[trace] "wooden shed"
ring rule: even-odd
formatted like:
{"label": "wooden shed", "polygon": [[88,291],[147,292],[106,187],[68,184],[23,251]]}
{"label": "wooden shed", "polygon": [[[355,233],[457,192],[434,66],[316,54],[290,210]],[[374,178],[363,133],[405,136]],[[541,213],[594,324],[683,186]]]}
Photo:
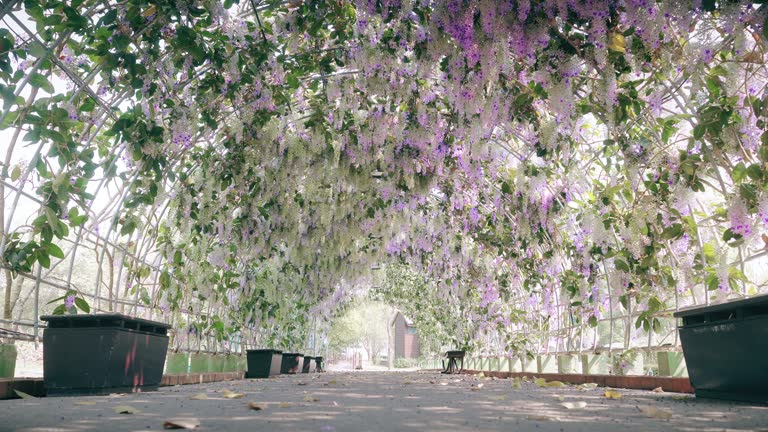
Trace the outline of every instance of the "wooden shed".
{"label": "wooden shed", "polygon": [[398,311],[390,324],[393,329],[394,341],[394,358],[416,358],[420,357],[420,344],[418,332],[413,322]]}

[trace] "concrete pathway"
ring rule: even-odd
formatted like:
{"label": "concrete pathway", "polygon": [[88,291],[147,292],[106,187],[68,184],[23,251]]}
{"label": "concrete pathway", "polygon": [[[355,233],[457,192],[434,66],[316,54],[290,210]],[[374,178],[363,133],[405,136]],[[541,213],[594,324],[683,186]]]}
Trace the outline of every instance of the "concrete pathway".
{"label": "concrete pathway", "polygon": [[[385,372],[327,372],[320,374],[285,376],[264,380],[249,380],[162,388],[156,392],[95,397],[66,397],[0,401],[0,431],[29,432],[130,431],[161,430],[169,418],[196,419],[199,423],[198,431],[316,431],[320,432],[411,431],[677,431],[768,431],[768,407],[699,399],[689,395],[632,390],[618,390],[619,399],[606,399],[606,388],[585,389],[574,386],[539,387],[536,383],[461,375],[448,376],[430,372],[389,373]],[[227,391],[243,394],[240,398],[226,398]],[[121,406],[117,411],[140,410],[132,414],[117,414],[115,408]],[[203,393],[207,399],[195,400],[190,398]],[[252,401],[259,410],[248,407]]]}

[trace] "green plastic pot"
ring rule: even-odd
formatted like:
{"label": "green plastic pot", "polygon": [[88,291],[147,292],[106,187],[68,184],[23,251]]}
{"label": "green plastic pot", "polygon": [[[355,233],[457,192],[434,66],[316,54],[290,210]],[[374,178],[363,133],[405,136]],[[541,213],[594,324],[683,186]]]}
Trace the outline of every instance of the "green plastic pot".
{"label": "green plastic pot", "polygon": [[209,364],[209,355],[204,353],[190,353],[189,372],[192,373],[204,373],[208,372]]}
{"label": "green plastic pot", "polygon": [[226,356],[222,354],[214,354],[210,356],[209,367],[208,372],[224,372],[226,360]]}
{"label": "green plastic pot", "polygon": [[0,378],[11,378],[15,376],[15,369],[17,357],[17,350],[15,345],[11,344],[0,344]]}
{"label": "green plastic pot", "polygon": [[240,370],[240,355],[234,354],[226,354],[224,360],[224,372],[236,372]]}
{"label": "green plastic pot", "polygon": [[166,366],[166,374],[184,374],[188,372],[189,368],[189,353],[170,353],[168,356]]}

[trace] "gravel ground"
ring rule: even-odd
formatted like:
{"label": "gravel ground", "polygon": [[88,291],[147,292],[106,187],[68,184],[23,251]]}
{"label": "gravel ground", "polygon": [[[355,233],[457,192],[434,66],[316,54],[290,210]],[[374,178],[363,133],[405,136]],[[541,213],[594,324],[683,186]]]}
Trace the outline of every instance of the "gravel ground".
{"label": "gravel ground", "polygon": [[[619,399],[606,398],[606,389],[551,385],[542,388],[539,383],[461,375],[443,375],[431,372],[388,373],[363,371],[284,376],[263,380],[248,380],[161,388],[158,392],[90,397],[64,397],[0,401],[0,431],[18,431],[31,432],[123,431],[162,430],[166,421],[175,418],[199,423],[198,431],[268,431],[281,430],[329,432],[340,431],[522,431],[613,431],[622,430],[645,431],[768,431],[768,407],[700,399],[681,394],[619,389],[610,394]],[[117,414],[121,411],[138,411],[131,414]]]}

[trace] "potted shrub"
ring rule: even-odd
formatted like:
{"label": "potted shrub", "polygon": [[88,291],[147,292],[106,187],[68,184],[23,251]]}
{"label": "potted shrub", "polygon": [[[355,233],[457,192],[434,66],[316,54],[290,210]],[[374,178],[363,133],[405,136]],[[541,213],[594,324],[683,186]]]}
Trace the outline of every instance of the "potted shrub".
{"label": "potted shrub", "polygon": [[39,318],[49,323],[43,334],[44,384],[48,393],[53,395],[72,394],[93,394],[155,390],[161,382],[168,345],[167,330],[171,327],[164,323],[129,317],[124,315],[111,313],[91,315],[48,315]]}
{"label": "potted shrub", "polygon": [[316,356],[315,359],[315,371],[318,372],[324,372],[324,361],[322,356]]}
{"label": "potted shrub", "polygon": [[247,350],[247,365],[246,378],[266,378],[281,374],[282,356],[282,351],[271,349],[254,349],[252,350]]}
{"label": "potted shrub", "polygon": [[281,370],[281,374],[294,374],[302,372],[303,362],[303,354],[299,353],[283,353],[282,358]]}
{"label": "potted shrub", "polygon": [[765,367],[765,358],[768,351],[768,294],[745,299],[714,305],[690,308],[676,312],[673,316],[682,318],[682,324],[679,328],[681,342],[690,381],[695,390],[696,396],[722,399],[739,400],[763,403],[768,402],[768,389],[765,385],[768,380],[768,371]]}
{"label": "potted shrub", "polygon": [[315,358],[316,357],[309,356],[305,356],[303,362],[302,373],[306,373],[315,372],[316,367]]}

